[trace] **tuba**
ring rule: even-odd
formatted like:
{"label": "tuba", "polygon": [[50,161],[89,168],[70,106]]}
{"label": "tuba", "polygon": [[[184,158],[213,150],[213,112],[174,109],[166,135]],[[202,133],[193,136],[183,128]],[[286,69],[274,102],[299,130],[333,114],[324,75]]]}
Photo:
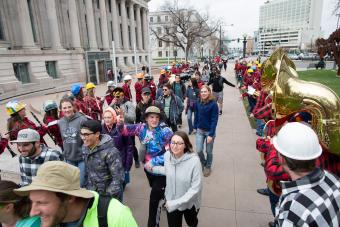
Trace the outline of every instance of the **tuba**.
{"label": "tuba", "polygon": [[283,56],[279,55],[282,60],[277,60],[275,64],[270,65],[268,71],[274,70],[276,73],[273,84],[270,88],[273,93],[273,114],[274,119],[280,119],[297,112],[303,111],[307,112],[312,116],[311,125],[317,134],[321,144],[328,148],[331,153],[340,155],[340,100],[336,93],[328,87],[319,83],[303,81],[299,79],[290,59],[281,53]]}

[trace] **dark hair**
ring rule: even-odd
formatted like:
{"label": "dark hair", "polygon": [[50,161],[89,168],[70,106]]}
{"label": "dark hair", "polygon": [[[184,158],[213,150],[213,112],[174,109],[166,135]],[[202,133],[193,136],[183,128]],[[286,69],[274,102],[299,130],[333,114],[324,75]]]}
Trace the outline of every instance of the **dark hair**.
{"label": "dark hair", "polygon": [[182,131],[177,131],[172,135],[171,140],[175,135],[181,137],[183,139],[185,146],[184,153],[192,153],[193,151],[193,147],[186,132]]}
{"label": "dark hair", "polygon": [[163,89],[165,87],[169,89],[170,91],[172,88],[172,87],[170,83],[166,83],[162,85]]}
{"label": "dark hair", "polygon": [[52,116],[55,120],[59,119],[58,113],[58,109],[54,109],[47,111],[44,116],[43,118],[43,122],[46,124],[48,123],[47,121],[47,117]]}
{"label": "dark hair", "polygon": [[311,160],[296,160],[286,157],[281,154],[280,154],[284,159],[288,167],[291,171],[298,172],[309,172],[315,169],[316,164],[316,160],[315,159]]}
{"label": "dark hair", "polygon": [[192,86],[194,89],[198,89],[198,83],[196,78],[190,78],[191,84],[192,82]]}
{"label": "dark hair", "polygon": [[95,120],[89,120],[82,122],[80,129],[81,127],[81,129],[85,128],[89,130],[94,133],[101,132],[102,130],[102,126],[100,122],[101,121]]}
{"label": "dark hair", "polygon": [[31,204],[28,198],[29,197],[22,197],[18,195],[13,192],[14,189],[18,189],[19,187],[17,184],[11,181],[0,180],[0,204],[13,204],[14,214],[22,218],[28,217],[30,212]]}
{"label": "dark hair", "polygon": [[74,108],[74,105],[73,100],[69,97],[63,97],[60,101],[59,107],[61,111],[62,107],[62,105],[64,102],[68,102],[71,103],[71,104]]}
{"label": "dark hair", "polygon": [[[10,118],[8,118],[7,123],[7,129],[10,133],[11,132],[13,128],[14,128],[16,123],[20,123],[18,124],[21,125],[23,124],[23,120],[18,113],[17,111],[16,113],[12,114]],[[10,138],[12,140],[17,138]],[[9,134],[12,135],[12,133]]]}

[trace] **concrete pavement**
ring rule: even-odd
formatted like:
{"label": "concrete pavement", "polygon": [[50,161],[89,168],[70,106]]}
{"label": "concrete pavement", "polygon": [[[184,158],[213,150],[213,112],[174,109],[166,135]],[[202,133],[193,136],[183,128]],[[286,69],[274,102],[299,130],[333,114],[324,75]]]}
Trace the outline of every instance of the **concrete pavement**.
{"label": "concrete pavement", "polygon": [[[199,213],[199,226],[206,227],[212,226],[217,227],[248,227],[267,226],[267,224],[272,218],[268,197],[265,197],[256,193],[256,188],[261,188],[266,186],[264,173],[259,161],[259,155],[255,148],[255,143],[256,137],[254,132],[250,127],[242,102],[239,99],[239,90],[225,85],[224,94],[224,104],[223,115],[220,116],[217,128],[217,137],[214,146],[214,156],[212,174],[207,178],[203,178],[203,189],[202,206]],[[148,213],[148,205],[150,189],[148,185],[146,177],[142,168],[138,169],[132,167],[131,174],[131,182],[126,188],[124,195],[124,200],[131,209],[140,227],[146,226]],[[2,169],[18,172],[18,165],[16,159],[11,159],[6,151],[0,158],[0,169]],[[40,97],[35,97],[25,101],[32,103],[35,107],[40,108],[43,100],[52,99],[57,99],[56,94]],[[227,78],[231,82],[235,83],[234,74],[232,69],[233,65],[229,64],[227,73],[223,71],[223,76]],[[3,123],[7,117],[4,110],[4,105],[0,105],[1,110],[0,115]],[[105,93],[105,86],[101,85],[97,87],[98,96]],[[161,226],[167,226],[165,212],[162,212],[161,221]],[[183,114],[183,130],[187,131],[186,117]],[[190,139],[195,147],[195,136],[191,134]],[[0,131],[5,132],[5,124],[0,124]],[[17,179],[17,174],[12,175],[6,175],[10,178]]]}

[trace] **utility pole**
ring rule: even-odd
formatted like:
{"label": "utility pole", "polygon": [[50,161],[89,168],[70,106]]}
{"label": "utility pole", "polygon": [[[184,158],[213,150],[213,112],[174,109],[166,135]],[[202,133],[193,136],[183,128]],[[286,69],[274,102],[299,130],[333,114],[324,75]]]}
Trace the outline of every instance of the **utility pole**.
{"label": "utility pole", "polygon": [[221,27],[223,26],[220,26],[220,55],[222,55],[222,32]]}

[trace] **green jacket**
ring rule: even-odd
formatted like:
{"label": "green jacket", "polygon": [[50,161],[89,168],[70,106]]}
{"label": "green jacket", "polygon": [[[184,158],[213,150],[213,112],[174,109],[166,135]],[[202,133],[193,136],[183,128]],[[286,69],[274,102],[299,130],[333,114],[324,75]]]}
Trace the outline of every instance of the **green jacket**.
{"label": "green jacket", "polygon": [[[129,208],[120,203],[119,201],[113,198],[110,202],[107,213],[107,217],[108,227],[138,227],[138,226]],[[98,219],[98,215],[97,208],[99,199],[99,195],[97,192],[91,191],[95,194],[94,200],[91,207],[89,208],[88,209],[85,217],[83,223],[83,227],[99,227]]]}

